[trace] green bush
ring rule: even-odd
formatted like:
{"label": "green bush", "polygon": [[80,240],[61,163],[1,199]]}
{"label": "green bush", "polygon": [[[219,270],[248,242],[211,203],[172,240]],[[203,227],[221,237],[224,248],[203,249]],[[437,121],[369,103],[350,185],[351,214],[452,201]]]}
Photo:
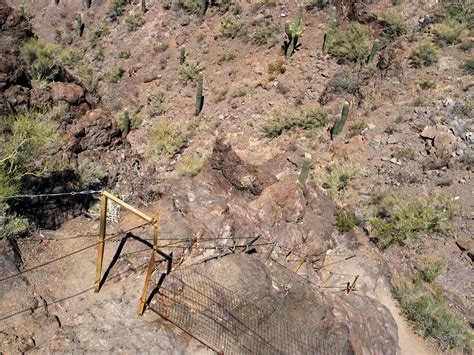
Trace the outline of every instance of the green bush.
{"label": "green bush", "polygon": [[438,43],[443,44],[453,45],[461,42],[461,36],[464,30],[465,30],[465,26],[461,23],[453,19],[449,19],[438,25],[435,30],[436,36]]}
{"label": "green bush", "polygon": [[429,40],[425,40],[420,42],[419,42],[411,52],[410,54],[410,58],[412,65],[416,67],[427,66],[431,65],[437,62],[440,56],[438,47]]}
{"label": "green bush", "polygon": [[398,243],[406,244],[409,240],[414,239],[425,233],[437,233],[443,235],[452,235],[456,229],[456,225],[455,221],[460,214],[460,208],[457,203],[453,199],[439,195],[435,195],[429,198],[424,196],[413,197],[403,196],[398,196],[382,197],[373,201],[371,208],[373,209],[370,221],[374,237],[378,238],[379,245],[382,249],[386,249],[392,245]]}
{"label": "green bush", "polygon": [[433,339],[438,343],[442,350],[452,349],[457,348],[457,349],[469,351],[473,338],[465,326],[445,305],[445,297],[440,289],[427,289],[418,281],[413,282],[405,281],[394,283],[393,294],[398,301],[404,315],[419,333],[425,337]]}
{"label": "green bush", "polygon": [[118,54],[118,58],[122,59],[126,59],[130,58],[131,54],[131,50],[129,49],[122,49],[124,50],[120,50]]}
{"label": "green bush", "polygon": [[273,33],[269,27],[264,25],[263,26],[259,26],[255,31],[252,36],[252,43],[258,46],[268,45],[270,39],[273,37]]}
{"label": "green bush", "polygon": [[464,24],[468,29],[474,28],[474,1],[470,0],[442,0],[440,1],[444,8],[446,14],[451,18],[459,22]]}
{"label": "green bush", "polygon": [[129,0],[108,0],[107,3],[107,13],[109,17],[113,20],[117,19],[120,16],[124,13],[126,7],[129,2]]}
{"label": "green bush", "polygon": [[127,28],[129,32],[131,32],[135,31],[142,26],[145,22],[143,16],[141,12],[132,12],[126,17],[125,22],[127,24]]}
{"label": "green bush", "polygon": [[167,42],[162,42],[153,46],[153,52],[156,54],[164,52],[168,49],[169,45]]}
{"label": "green bush", "polygon": [[181,176],[187,176],[192,177],[198,175],[202,168],[203,167],[204,159],[196,155],[190,155],[192,156],[185,157],[181,159],[176,168],[177,174]]}
{"label": "green bush", "polygon": [[369,53],[371,46],[371,31],[369,27],[358,23],[351,23],[347,29],[338,29],[335,34],[330,48],[329,53],[342,62],[356,62],[360,60],[365,60]]}
{"label": "green bush", "polygon": [[311,10],[316,9],[321,10],[329,6],[330,2],[329,0],[308,0],[304,3],[306,11],[307,10]]}
{"label": "green bush", "polygon": [[354,226],[358,225],[360,223],[359,222],[353,212],[342,209],[337,209],[336,212],[336,227],[339,232],[339,233],[343,234],[348,232],[352,230]]}
{"label": "green bush", "polygon": [[105,37],[110,33],[110,29],[108,25],[108,24],[105,23],[100,25],[95,29],[89,33],[89,42],[91,46],[95,46],[99,40]]}
{"label": "green bush", "polygon": [[227,52],[220,54],[218,57],[218,63],[221,64],[225,62],[231,61],[231,60],[235,59],[236,55],[232,52]]}
{"label": "green bush", "polygon": [[439,276],[444,272],[446,264],[443,260],[430,260],[426,266],[422,269],[420,275],[424,282],[431,283]]}
{"label": "green bush", "polygon": [[155,123],[152,129],[149,141],[151,154],[156,157],[163,156],[169,158],[173,157],[174,155],[184,147],[188,139],[188,134],[182,131],[177,124],[166,118],[164,118]]}
{"label": "green bush", "polygon": [[199,13],[200,9],[201,0],[179,0],[178,2],[178,6],[185,10],[188,14],[192,15],[193,14]]}
{"label": "green bush", "polygon": [[165,98],[165,96],[163,92],[159,92],[157,93],[148,95],[147,100],[148,114],[152,117],[158,116],[164,113],[165,111],[163,105]]}
{"label": "green bush", "polygon": [[62,52],[60,56],[60,60],[61,64],[69,68],[73,68],[83,59],[84,55],[83,51],[79,49],[75,48],[67,48],[62,51]]}
{"label": "green bush", "polygon": [[266,136],[270,138],[274,138],[282,134],[286,130],[290,130],[298,127],[312,131],[318,130],[326,125],[328,116],[326,111],[319,108],[311,109],[305,112],[300,112],[293,109],[277,109],[272,112],[271,117],[263,128],[263,131]]}
{"label": "green bush", "polygon": [[187,63],[187,62],[180,66],[180,75],[182,79],[183,82],[186,83],[190,80],[197,80],[197,78],[200,72],[201,72],[206,68],[202,67],[201,67],[199,63]]}
{"label": "green bush", "polygon": [[391,9],[384,13],[381,19],[381,23],[383,30],[383,37],[390,41],[400,36],[406,32],[406,24],[404,18],[398,11]]}
{"label": "green bush", "polygon": [[423,90],[433,89],[436,88],[436,82],[432,80],[428,79],[424,79],[418,83],[419,87]]}
{"label": "green bush", "polygon": [[228,92],[228,88],[226,87],[221,90],[216,91],[215,94],[214,102],[216,103],[225,100],[226,97]]}
{"label": "green bush", "polygon": [[58,53],[58,49],[55,45],[48,44],[37,38],[33,38],[26,41],[21,45],[20,54],[21,58],[26,65],[29,75],[35,80],[42,80],[49,81],[53,80],[56,70],[56,57]]}
{"label": "green bush", "polygon": [[471,58],[466,59],[462,65],[461,64],[462,70],[463,68],[465,72],[471,75],[474,75],[474,57],[469,57]]}
{"label": "green bush", "polygon": [[232,17],[227,17],[221,25],[221,26],[219,30],[222,37],[227,38],[235,38],[236,36],[240,34],[244,27],[244,23],[240,20],[236,18]]}
{"label": "green bush", "polygon": [[110,69],[107,73],[107,79],[109,83],[118,83],[119,81],[122,77],[125,72],[125,71],[121,66],[117,65],[116,65]]}
{"label": "green bush", "polygon": [[227,12],[231,12],[232,14],[237,15],[241,12],[242,8],[239,2],[234,0],[216,0],[213,5],[218,7],[220,13],[223,14]]}

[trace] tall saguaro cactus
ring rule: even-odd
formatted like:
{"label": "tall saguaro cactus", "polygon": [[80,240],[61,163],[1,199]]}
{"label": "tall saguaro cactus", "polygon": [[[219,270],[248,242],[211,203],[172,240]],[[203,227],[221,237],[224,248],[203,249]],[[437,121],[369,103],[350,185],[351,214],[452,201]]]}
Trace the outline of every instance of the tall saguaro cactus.
{"label": "tall saguaro cactus", "polygon": [[183,65],[185,61],[185,48],[184,46],[180,48],[180,54],[179,61],[180,65]]}
{"label": "tall saguaro cactus", "polygon": [[331,137],[333,138],[341,132],[347,120],[349,113],[349,102],[346,101],[343,106],[342,112],[340,116],[337,117],[334,125],[331,131]]}
{"label": "tall saguaro cactus", "polygon": [[82,37],[83,32],[84,28],[84,24],[82,21],[82,13],[77,13],[76,16],[76,31],[79,37]]}
{"label": "tall saguaro cactus", "polygon": [[124,113],[122,120],[123,137],[124,135],[125,139],[128,135],[130,131],[131,127],[131,122],[129,116],[128,110],[125,110]]}
{"label": "tall saguaro cactus", "polygon": [[332,41],[334,35],[336,31],[337,24],[336,15],[336,8],[332,7],[330,11],[330,15],[328,23],[328,28],[324,37],[323,50],[323,54],[326,55],[329,51]]}
{"label": "tall saguaro cactus", "polygon": [[307,153],[305,153],[305,157],[304,159],[303,166],[298,179],[299,183],[304,184],[305,184],[307,179],[308,179],[310,168],[312,157],[311,159],[311,154]]}
{"label": "tall saguaro cactus", "polygon": [[146,5],[146,4],[145,0],[141,0],[141,10],[142,14],[145,14],[147,10]]}
{"label": "tall saguaro cactus", "polygon": [[297,10],[297,15],[295,21],[291,22],[287,21],[285,24],[285,31],[288,37],[288,41],[286,44],[285,54],[287,58],[290,58],[293,54],[298,44],[299,37],[301,37],[303,32],[302,19],[302,13],[303,9],[300,5]]}
{"label": "tall saguaro cactus", "polygon": [[202,109],[204,101],[203,90],[203,75],[201,71],[198,76],[198,81],[196,97],[195,108],[195,115],[198,116]]}

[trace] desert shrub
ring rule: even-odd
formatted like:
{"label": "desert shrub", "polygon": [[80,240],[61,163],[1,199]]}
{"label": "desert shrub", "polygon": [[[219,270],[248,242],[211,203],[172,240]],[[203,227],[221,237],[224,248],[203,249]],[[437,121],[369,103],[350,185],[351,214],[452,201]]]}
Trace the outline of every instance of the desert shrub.
{"label": "desert shrub", "polygon": [[194,14],[199,13],[201,1],[199,0],[179,0],[178,2],[178,6],[183,9],[189,14],[191,15]]}
{"label": "desert shrub", "polygon": [[159,116],[165,112],[163,105],[165,98],[165,96],[163,92],[157,92],[159,93],[155,93],[148,95],[147,99],[147,103],[148,113],[151,117]]}
{"label": "desert shrub", "polygon": [[453,19],[449,19],[438,25],[435,30],[436,36],[438,43],[452,45],[461,42],[461,36],[464,30],[465,30],[465,26],[461,23]]}
{"label": "desert shrub", "polygon": [[81,178],[82,183],[87,187],[98,186],[106,180],[107,176],[107,172],[104,170],[103,165],[98,162],[94,162],[87,159],[85,159],[79,162],[79,174]]}
{"label": "desert shrub", "polygon": [[82,83],[90,87],[90,88],[94,88],[98,85],[98,80],[96,76],[94,71],[89,64],[89,62],[84,59],[83,59],[76,65],[75,69],[75,73]]}
{"label": "desert shrub", "polygon": [[321,10],[329,6],[330,2],[329,0],[306,0],[304,3],[305,9],[308,10],[316,9]]}
{"label": "desert shrub", "polygon": [[266,136],[270,138],[274,138],[282,134],[286,130],[290,130],[298,127],[312,131],[317,130],[323,127],[327,124],[327,112],[319,108],[315,108],[305,112],[301,112],[293,109],[278,109],[273,111],[270,118],[264,126],[263,131]]}
{"label": "desert shrub", "polygon": [[107,13],[109,17],[113,20],[117,19],[120,16],[124,13],[126,7],[129,2],[128,0],[108,0],[106,5],[107,9]]}
{"label": "desert shrub", "polygon": [[223,101],[226,97],[228,92],[228,88],[226,87],[221,90],[217,90],[219,91],[215,92],[215,96],[214,101],[215,103]]}
{"label": "desert shrub", "polygon": [[122,77],[125,72],[125,71],[121,66],[117,65],[114,65],[107,73],[107,79],[109,83],[118,83],[119,81]]}
{"label": "desert shrub", "polygon": [[142,26],[145,22],[143,16],[141,12],[132,12],[126,17],[125,21],[128,31],[131,32],[135,31]]}
{"label": "desert shrub", "polygon": [[149,141],[151,154],[156,157],[163,156],[169,158],[173,156],[184,147],[188,139],[188,134],[182,131],[177,124],[166,118],[164,118],[155,123],[152,129]]}
{"label": "desert shrub", "polygon": [[428,40],[423,40],[425,41],[418,42],[414,49],[413,48],[410,54],[410,58],[412,65],[416,67],[427,66],[431,65],[437,62],[439,58],[439,51],[437,46]]}
{"label": "desert shrub", "polygon": [[467,73],[471,75],[474,75],[474,57],[469,57],[471,58],[466,59],[462,65],[461,66],[462,69]]}
{"label": "desert shrub", "polygon": [[268,26],[264,25],[263,26],[259,26],[255,31],[252,36],[252,43],[258,46],[268,45],[267,44],[271,41],[269,40],[273,37],[273,33],[272,31]]}
{"label": "desert shrub", "polygon": [[366,129],[367,125],[368,124],[364,121],[359,121],[361,122],[356,122],[351,124],[349,127],[349,131],[348,138],[351,138],[359,135]]}
{"label": "desert shrub", "polygon": [[66,48],[61,52],[60,56],[60,60],[61,64],[67,67],[72,68],[76,65],[83,59],[84,55],[83,51],[79,49],[75,48]]}
{"label": "desert shrub", "polygon": [[419,87],[424,90],[431,89],[437,88],[436,87],[436,82],[433,80],[428,79],[424,79],[418,83]]}
{"label": "desert shrub", "polygon": [[225,62],[231,61],[231,60],[235,59],[236,55],[232,52],[227,52],[220,54],[218,57],[218,63],[221,64]]}
{"label": "desert shrub", "polygon": [[444,272],[446,264],[443,260],[429,260],[426,266],[421,270],[420,275],[424,282],[431,283],[439,276]]}
{"label": "desert shrub", "polygon": [[469,52],[473,47],[474,49],[474,39],[470,38],[465,38],[462,42],[459,47],[462,51],[467,52]]}
{"label": "desert shrub", "polygon": [[440,289],[432,289],[426,288],[418,281],[411,281],[403,280],[394,284],[393,291],[394,296],[399,303],[404,315],[419,333],[425,337],[433,339],[438,343],[442,350],[457,348],[461,350],[468,350],[472,342],[473,338],[465,326],[445,305],[445,297]]}
{"label": "desert shrub", "polygon": [[153,46],[153,52],[156,54],[164,52],[168,49],[169,45],[167,42],[162,42]]}
{"label": "desert shrub", "polygon": [[20,50],[20,54],[22,61],[26,64],[28,72],[33,80],[42,80],[49,81],[53,80],[56,70],[56,57],[58,53],[58,49],[55,45],[48,44],[37,38],[33,38],[24,42],[23,43]]}
{"label": "desert shrub", "polygon": [[232,14],[237,15],[241,12],[242,8],[239,2],[234,0],[216,0],[218,1],[214,1],[214,6],[218,7],[220,13],[223,14],[227,12],[231,12]]}
{"label": "desert shrub", "polygon": [[263,10],[276,7],[276,1],[274,0],[264,0],[260,2],[258,2],[252,5],[251,10],[252,13],[256,13]]}
{"label": "desert shrub", "polygon": [[344,161],[334,161],[325,167],[316,167],[314,174],[316,184],[322,189],[324,193],[332,199],[339,207],[343,207],[349,203],[353,197],[352,184],[353,180],[359,175],[359,168],[351,159]]}
{"label": "desert shrub", "polygon": [[247,89],[244,87],[240,87],[233,91],[230,96],[233,98],[243,97],[247,95]]}
{"label": "desert shrub", "polygon": [[456,225],[455,221],[460,214],[460,209],[457,202],[450,198],[439,195],[435,195],[431,197],[421,196],[414,197],[400,196],[379,197],[372,202],[371,209],[372,209],[370,222],[373,236],[378,239],[378,244],[382,249],[386,249],[392,245],[398,243],[407,244],[409,241],[418,237],[424,233],[437,233],[441,235],[452,235],[456,229]]}
{"label": "desert shrub", "polygon": [[129,49],[123,49],[118,52],[118,58],[122,59],[126,59],[130,58],[131,54],[131,50]]}
{"label": "desert shrub", "polygon": [[286,64],[284,60],[283,59],[279,59],[274,62],[270,62],[268,65],[268,69],[267,69],[270,81],[275,80],[278,74],[282,74],[286,72]]}
{"label": "desert shrub", "polygon": [[227,17],[223,22],[219,30],[222,37],[227,38],[234,38],[238,35],[240,34],[244,27],[244,23],[240,20],[236,18],[232,17]]}
{"label": "desert shrub", "polygon": [[183,82],[186,83],[190,80],[197,80],[197,78],[200,72],[201,72],[206,68],[202,67],[201,67],[199,63],[187,63],[186,61],[186,63],[180,66],[180,75],[182,79]]}
{"label": "desert shrub", "polygon": [[177,164],[176,171],[178,175],[183,176],[187,176],[192,177],[198,175],[201,170],[203,166],[204,160],[203,158],[196,155],[192,155],[187,157],[182,158],[180,162]]}
{"label": "desert shrub", "polygon": [[406,25],[404,17],[396,10],[391,9],[384,13],[381,19],[381,23],[383,30],[382,38],[386,41],[390,41],[398,37],[406,32]]}
{"label": "desert shrub", "polygon": [[106,23],[99,25],[99,26],[89,33],[89,41],[92,46],[95,46],[100,39],[105,37],[110,33],[110,29],[107,23]]}
{"label": "desert shrub", "polygon": [[348,211],[344,209],[337,209],[335,214],[336,218],[336,227],[340,234],[346,233],[352,230],[354,226],[358,225],[359,223],[354,213],[350,211]]}
{"label": "desert shrub", "polygon": [[441,0],[441,3],[447,16],[459,22],[464,24],[467,28],[471,29],[474,28],[474,1],[470,0]]}
{"label": "desert shrub", "polygon": [[92,56],[92,60],[100,62],[104,61],[105,57],[104,51],[102,47],[98,47],[93,53]]}
{"label": "desert shrub", "polygon": [[172,4],[172,0],[162,0],[161,2],[162,6],[165,10],[169,10],[170,9]]}
{"label": "desert shrub", "polygon": [[364,59],[368,56],[371,45],[371,31],[369,27],[358,23],[351,23],[349,27],[346,30],[341,28],[337,30],[330,48],[329,53],[342,62],[355,62]]}

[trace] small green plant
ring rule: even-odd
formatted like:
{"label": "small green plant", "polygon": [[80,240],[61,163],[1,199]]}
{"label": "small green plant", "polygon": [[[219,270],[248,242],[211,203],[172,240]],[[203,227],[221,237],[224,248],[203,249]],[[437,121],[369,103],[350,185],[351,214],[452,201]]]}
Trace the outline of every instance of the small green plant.
{"label": "small green plant", "polygon": [[402,196],[378,197],[371,203],[372,215],[370,222],[373,234],[378,240],[378,244],[382,249],[386,249],[394,244],[399,243],[405,244],[411,240],[415,239],[424,233],[437,233],[443,235],[452,235],[456,229],[456,225],[455,221],[460,214],[460,209],[458,203],[452,199],[441,195],[435,195],[431,197],[421,196],[414,197]]}
{"label": "small green plant", "polygon": [[145,22],[143,16],[143,14],[139,12],[132,12],[126,17],[125,21],[128,31],[131,32],[138,30]]}
{"label": "small green plant", "polygon": [[469,52],[473,47],[474,49],[474,39],[470,38],[467,38],[463,40],[459,47],[461,50],[465,52]]}
{"label": "small green plant", "polygon": [[371,31],[369,27],[358,23],[353,22],[346,30],[338,29],[335,34],[331,45],[329,49],[329,53],[340,61],[343,62],[356,62],[363,59],[365,60],[369,53],[371,38]]}
{"label": "small green plant", "polygon": [[412,65],[416,67],[427,66],[431,65],[437,62],[439,58],[439,51],[437,46],[428,40],[423,40],[417,44],[410,54],[410,58]]}
{"label": "small green plant", "polygon": [[42,80],[49,81],[53,80],[56,70],[56,57],[58,53],[58,49],[55,45],[48,44],[36,38],[33,38],[22,43],[20,51],[21,58],[26,65],[28,72],[32,79],[41,81]]}
{"label": "small green plant", "polygon": [[119,50],[118,57],[121,59],[126,59],[130,58],[131,54],[131,50],[129,49],[124,49],[120,51]]}
{"label": "small green plant", "polygon": [[107,13],[109,17],[113,20],[115,20],[124,13],[126,7],[129,2],[129,0],[108,0],[106,5],[107,9]]}
{"label": "small green plant", "polygon": [[163,105],[165,98],[165,96],[163,92],[159,92],[157,93],[148,95],[147,100],[148,113],[151,117],[155,117],[160,115],[164,113],[165,111]]}
{"label": "small green plant", "polygon": [[236,18],[232,17],[227,17],[221,25],[220,29],[219,30],[222,37],[227,38],[234,38],[240,34],[244,28],[244,23],[240,20]]}
{"label": "small green plant", "polygon": [[352,190],[352,182],[359,174],[359,168],[352,160],[341,161],[334,161],[325,167],[317,167],[315,170],[315,181],[318,186],[322,188],[323,192],[331,198],[339,207],[343,207],[349,203],[353,198],[354,194]]}
{"label": "small green plant", "polygon": [[423,90],[433,89],[436,88],[436,82],[433,80],[428,79],[424,79],[418,83],[419,87]]}
{"label": "small green plant", "polygon": [[336,8],[331,6],[327,30],[324,37],[323,48],[323,54],[325,55],[329,53],[329,50],[332,44],[333,37],[336,32],[337,21],[336,20]]}
{"label": "small green plant", "polygon": [[117,65],[116,65],[110,69],[107,73],[107,79],[109,83],[118,83],[122,77],[125,72],[125,71],[121,66]]}
{"label": "small green plant", "polygon": [[167,42],[161,42],[153,46],[153,53],[158,54],[164,52],[168,49],[169,45]]}
{"label": "small green plant", "polygon": [[285,44],[285,52],[286,58],[290,58],[298,47],[298,41],[304,31],[302,23],[302,18],[303,6],[298,6],[296,18],[294,22],[287,21],[285,24],[285,32],[288,38]]}
{"label": "small green plant", "polygon": [[351,138],[359,135],[367,128],[367,124],[365,121],[361,121],[351,124],[349,127],[349,131],[348,138]]}
{"label": "small green plant", "polygon": [[269,63],[268,66],[269,81],[275,80],[278,74],[282,74],[286,72],[286,65],[284,60],[283,59],[279,59],[274,62]]}
{"label": "small green plant", "polygon": [[173,157],[174,155],[184,147],[188,139],[188,135],[181,130],[177,124],[172,122],[168,118],[163,118],[154,124],[151,133],[149,141],[151,154],[156,157],[163,156],[169,158]]}
{"label": "small green plant", "polygon": [[471,58],[466,59],[462,65],[461,66],[461,67],[467,74],[474,75],[474,57],[469,57]]}
{"label": "small green plant", "polygon": [[204,67],[201,67],[199,63],[184,63],[180,68],[180,75],[182,79],[183,82],[186,83],[190,80],[197,80],[200,72],[204,71]]}
{"label": "small green plant", "polygon": [[445,305],[446,299],[441,289],[423,285],[419,280],[415,279],[414,281],[402,280],[399,282],[393,282],[393,294],[399,303],[404,315],[419,333],[423,336],[435,340],[439,345],[442,350],[453,349],[465,350],[469,352],[473,337],[466,328],[466,327]]}
{"label": "small green plant", "polygon": [[77,48],[66,48],[61,52],[60,56],[60,60],[61,64],[69,68],[73,68],[83,59],[84,55],[83,51]]}
{"label": "small green plant", "polygon": [[235,59],[236,55],[232,52],[227,52],[220,54],[218,57],[218,63],[221,64],[225,62],[231,61],[231,60]]}
{"label": "small green plant", "polygon": [[465,25],[453,19],[449,19],[438,25],[435,30],[437,42],[441,44],[453,45],[461,42],[461,36],[465,29]]}
{"label": "small green plant", "polygon": [[406,23],[404,18],[397,10],[390,9],[384,13],[380,20],[383,30],[382,37],[384,38],[384,42],[389,42],[398,37],[406,33]]}
{"label": "small green plant", "polygon": [[356,227],[359,223],[354,213],[350,211],[343,209],[338,208],[335,213],[336,219],[336,227],[339,233],[343,234],[348,232],[352,230],[355,225]]}
{"label": "small green plant", "polygon": [[233,98],[243,97],[247,95],[247,91],[246,87],[240,87],[233,91],[230,96]]}
{"label": "small green plant", "polygon": [[97,45],[98,41],[103,38],[107,36],[110,32],[110,30],[109,26],[105,23],[101,25],[100,25],[95,29],[89,33],[89,43],[93,46]]}
{"label": "small green plant", "polygon": [[198,116],[201,111],[203,107],[204,102],[203,89],[203,74],[200,72],[198,75],[198,79],[196,96],[195,109],[195,115]]}
{"label": "small green plant", "polygon": [[263,25],[258,27],[252,35],[252,43],[257,46],[262,46],[267,45],[270,39],[273,35],[273,33],[269,27],[265,25]]}
{"label": "small green plant", "polygon": [[421,270],[420,275],[424,282],[431,283],[435,281],[435,279],[443,273],[445,269],[446,264],[444,260],[428,260],[427,265]]}
{"label": "small green plant", "polygon": [[327,113],[324,109],[316,108],[305,112],[301,112],[290,109],[277,109],[272,112],[271,117],[263,127],[263,131],[266,136],[270,138],[274,138],[282,134],[285,130],[289,130],[298,127],[311,130],[312,131],[317,130],[323,127],[327,124]]}
{"label": "small green plant", "polygon": [[239,2],[234,0],[212,0],[211,2],[212,6],[216,6],[219,10],[220,14],[224,14],[228,12],[232,13],[233,15],[237,15],[241,13],[242,8]]}
{"label": "small green plant", "polygon": [[179,176],[184,176],[193,177],[199,174],[203,166],[204,160],[203,158],[197,155],[190,155],[190,156],[182,158],[180,162],[177,164],[176,171]]}
{"label": "small green plant", "polygon": [[331,138],[333,138],[341,132],[346,122],[349,115],[349,109],[350,107],[349,102],[346,101],[343,106],[343,108],[340,116],[337,117],[333,127],[331,131]]}

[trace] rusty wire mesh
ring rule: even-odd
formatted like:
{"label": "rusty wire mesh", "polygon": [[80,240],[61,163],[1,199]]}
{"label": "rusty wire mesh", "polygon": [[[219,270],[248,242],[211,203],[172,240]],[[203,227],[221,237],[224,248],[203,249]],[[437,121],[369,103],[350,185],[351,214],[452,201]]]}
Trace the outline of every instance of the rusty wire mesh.
{"label": "rusty wire mesh", "polygon": [[216,351],[223,350],[225,354],[346,354],[353,353],[347,339],[337,335],[330,336],[318,334],[316,330],[310,328],[303,318],[298,324],[288,322],[277,311],[274,304],[265,303],[257,305],[249,299],[234,292],[192,269],[185,269],[171,274],[167,276],[157,295],[150,304],[150,308]]}

